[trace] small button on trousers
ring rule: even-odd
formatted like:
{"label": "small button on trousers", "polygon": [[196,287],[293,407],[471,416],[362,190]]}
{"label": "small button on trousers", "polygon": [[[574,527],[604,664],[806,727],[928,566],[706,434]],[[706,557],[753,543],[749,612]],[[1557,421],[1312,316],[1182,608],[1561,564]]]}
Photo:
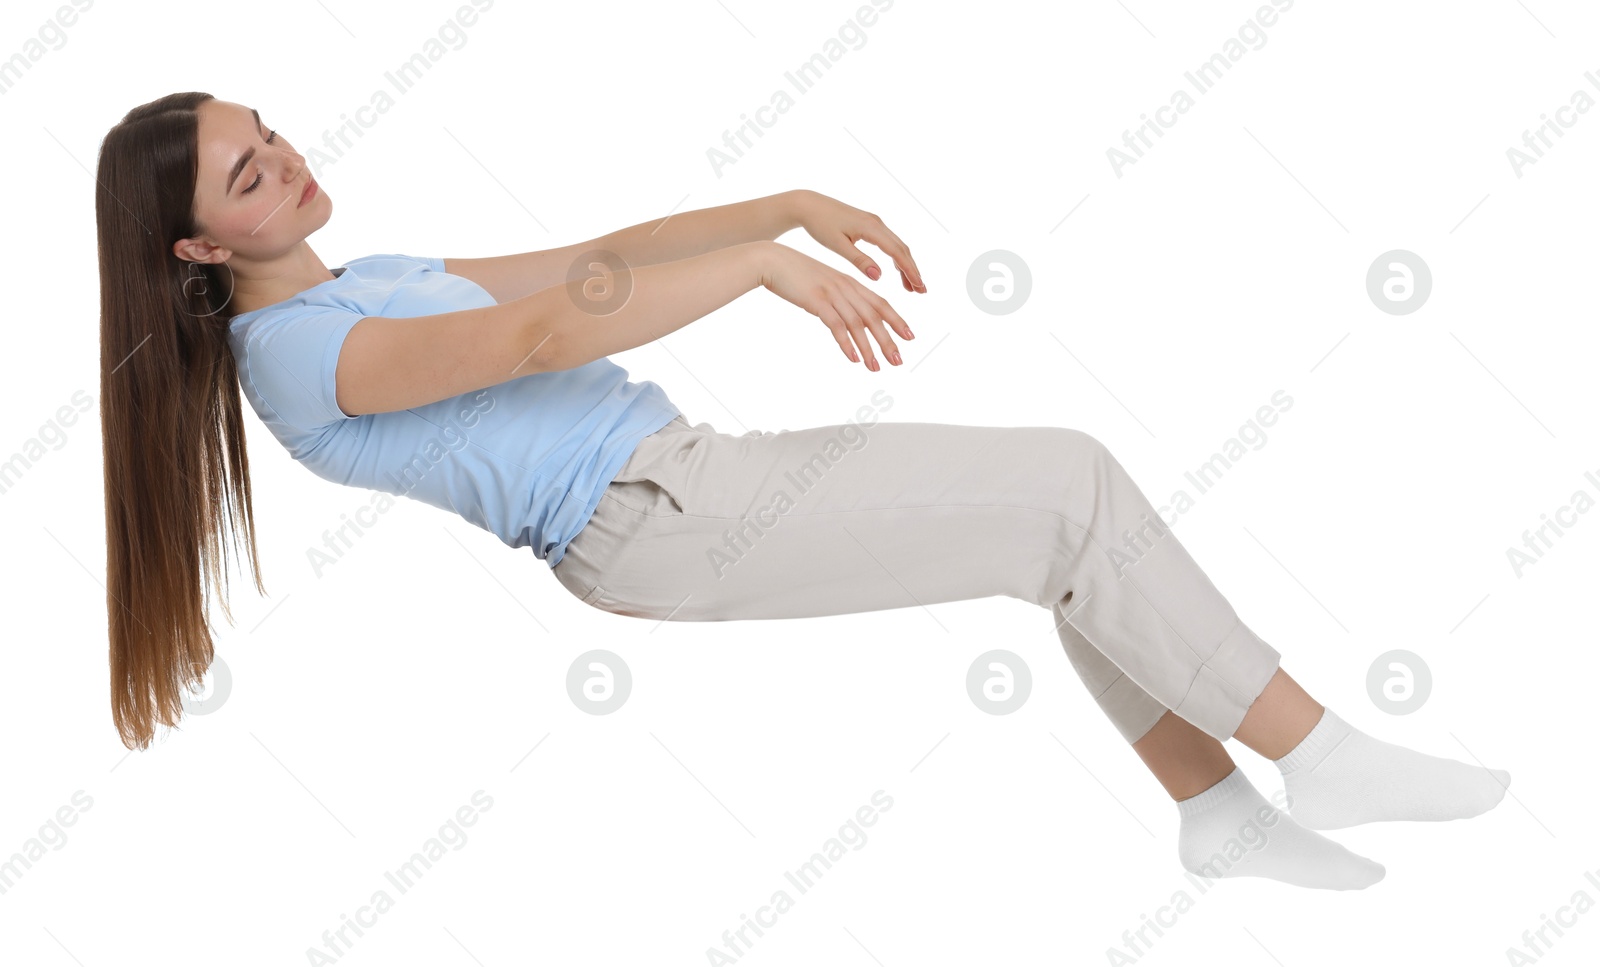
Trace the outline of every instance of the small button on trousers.
{"label": "small button on trousers", "polygon": [[552,572],[566,589],[592,607],[620,616],[685,621],[795,618],[902,608],[1003,594],[1047,609],[1070,661],[1101,708],[1129,743],[1143,736],[1168,709],[1220,741],[1231,736],[1278,666],[1280,653],[1248,629],[1104,444],[1080,430],[1058,427],[994,427],[883,421],[731,435],[680,416],[640,441]]}

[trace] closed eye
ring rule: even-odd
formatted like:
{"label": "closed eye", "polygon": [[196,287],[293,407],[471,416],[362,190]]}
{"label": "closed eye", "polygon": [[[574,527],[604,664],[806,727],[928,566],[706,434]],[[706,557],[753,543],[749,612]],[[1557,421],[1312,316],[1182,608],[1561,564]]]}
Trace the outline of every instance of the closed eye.
{"label": "closed eye", "polygon": [[[262,174],[258,172],[258,176],[252,184],[241,192],[247,194],[255,190],[260,184],[263,178]],[[270,144],[274,142],[276,137],[276,132],[274,128],[269,134],[266,143]]]}

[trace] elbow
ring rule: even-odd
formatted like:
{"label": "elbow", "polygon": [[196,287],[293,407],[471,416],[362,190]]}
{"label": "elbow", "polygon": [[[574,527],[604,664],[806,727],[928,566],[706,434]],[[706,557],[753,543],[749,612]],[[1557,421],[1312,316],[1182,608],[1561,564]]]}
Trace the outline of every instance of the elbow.
{"label": "elbow", "polygon": [[570,368],[573,364],[568,361],[568,343],[555,320],[548,317],[532,319],[524,328],[516,349],[518,360],[509,378],[516,378],[540,372],[555,371]]}

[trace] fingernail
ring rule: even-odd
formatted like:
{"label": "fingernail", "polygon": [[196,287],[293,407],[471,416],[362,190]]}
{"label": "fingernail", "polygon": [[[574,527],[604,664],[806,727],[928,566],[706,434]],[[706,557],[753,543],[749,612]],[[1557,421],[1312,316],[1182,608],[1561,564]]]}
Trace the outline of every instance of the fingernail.
{"label": "fingernail", "polygon": [[902,358],[898,352],[894,352],[890,354],[891,362],[896,365],[902,364]]}

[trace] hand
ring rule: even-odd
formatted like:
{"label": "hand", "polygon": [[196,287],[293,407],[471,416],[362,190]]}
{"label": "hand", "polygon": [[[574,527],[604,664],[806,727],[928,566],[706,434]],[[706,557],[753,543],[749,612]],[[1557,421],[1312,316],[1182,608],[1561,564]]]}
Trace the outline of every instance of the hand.
{"label": "hand", "polygon": [[893,365],[900,365],[903,359],[884,324],[885,320],[907,340],[915,338],[906,323],[885,300],[854,279],[789,247],[776,242],[763,242],[761,246],[760,283],[770,291],[821,319],[832,332],[840,348],[852,362],[860,361],[854,348],[858,345],[870,371],[879,369],[867,336],[869,330]]}
{"label": "hand", "polygon": [[907,246],[876,215],[852,207],[828,196],[809,190],[799,190],[797,212],[801,226],[818,242],[851,262],[871,280],[878,281],[882,272],[872,258],[855,246],[855,242],[863,240],[871,243],[891,257],[901,275],[903,287],[909,292],[927,293],[925,285]]}

